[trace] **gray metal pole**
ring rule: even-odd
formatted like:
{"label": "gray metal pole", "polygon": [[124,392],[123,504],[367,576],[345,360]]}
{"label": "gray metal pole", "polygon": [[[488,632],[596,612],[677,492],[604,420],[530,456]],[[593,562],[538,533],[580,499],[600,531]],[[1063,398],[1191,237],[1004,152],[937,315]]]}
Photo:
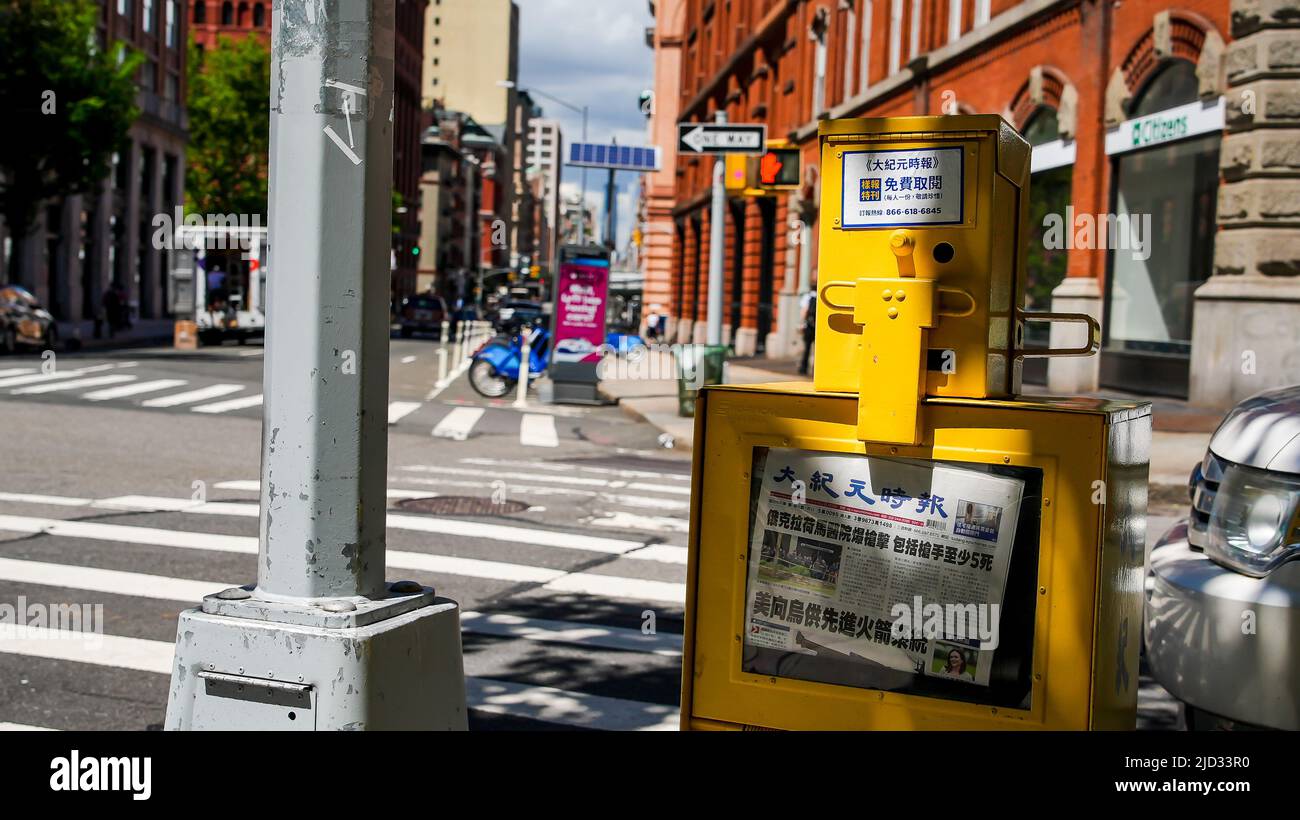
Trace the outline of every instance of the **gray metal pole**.
{"label": "gray metal pole", "polygon": [[[582,246],[586,243],[585,220],[586,173],[586,167],[580,169],[581,187],[581,196],[578,215],[578,229],[577,244]],[[588,107],[583,105],[582,112],[583,117],[582,124],[582,140],[585,144],[587,137]]]}
{"label": "gray metal pole", "polygon": [[[706,342],[710,345],[720,345],[722,340],[723,255],[725,199],[724,175],[725,171],[725,155],[719,154],[714,160],[709,251],[709,273],[707,297],[707,327]],[[720,111],[715,113],[715,122],[726,123],[726,112]]]}
{"label": "gray metal pole", "polygon": [[394,0],[307,1],[278,3],[281,16],[275,47],[271,105],[269,230],[277,250],[267,314],[258,592],[265,597],[311,598],[384,595],[388,362],[391,222],[387,203],[391,201],[393,151]]}

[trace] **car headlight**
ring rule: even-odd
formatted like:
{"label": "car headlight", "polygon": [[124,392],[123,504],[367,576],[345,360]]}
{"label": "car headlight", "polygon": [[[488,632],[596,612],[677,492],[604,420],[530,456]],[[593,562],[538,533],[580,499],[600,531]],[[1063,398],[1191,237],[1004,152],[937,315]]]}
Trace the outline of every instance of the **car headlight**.
{"label": "car headlight", "polygon": [[1300,504],[1300,479],[1234,465],[1226,469],[1211,509],[1206,552],[1215,561],[1233,570],[1255,577],[1263,577],[1286,561],[1300,556],[1300,523],[1297,519],[1297,509]]}

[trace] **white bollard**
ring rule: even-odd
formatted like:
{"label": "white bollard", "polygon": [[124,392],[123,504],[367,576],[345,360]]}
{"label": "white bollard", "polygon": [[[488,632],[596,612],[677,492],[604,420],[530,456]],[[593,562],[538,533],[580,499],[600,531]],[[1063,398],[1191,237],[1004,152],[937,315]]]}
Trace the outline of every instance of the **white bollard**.
{"label": "white bollard", "polygon": [[528,327],[524,325],[521,329],[521,345],[519,375],[517,383],[517,396],[512,405],[517,408],[525,408],[527,404],[527,393],[530,376],[530,335]]}
{"label": "white bollard", "polygon": [[436,386],[441,387],[447,383],[447,352],[444,346],[438,349],[438,378]]}

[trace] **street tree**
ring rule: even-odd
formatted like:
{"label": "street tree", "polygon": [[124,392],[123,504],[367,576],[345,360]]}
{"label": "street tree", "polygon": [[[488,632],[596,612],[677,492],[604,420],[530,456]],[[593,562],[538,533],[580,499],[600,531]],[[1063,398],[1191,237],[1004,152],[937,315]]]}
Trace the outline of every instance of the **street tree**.
{"label": "street tree", "polygon": [[235,39],[219,36],[214,47],[201,54],[192,41],[189,52],[188,108],[190,125],[186,179],[186,207],[190,213],[266,215],[268,186],[270,52],[257,37]]}
{"label": "street tree", "polygon": [[135,76],[143,56],[121,43],[99,44],[96,23],[101,8],[95,0],[0,0],[0,110],[5,112],[4,152],[0,152],[0,210],[14,243],[7,273],[8,281],[31,285],[35,273],[29,251],[41,209],[68,196],[89,192],[109,174],[112,155],[125,147],[129,128],[138,115]]}

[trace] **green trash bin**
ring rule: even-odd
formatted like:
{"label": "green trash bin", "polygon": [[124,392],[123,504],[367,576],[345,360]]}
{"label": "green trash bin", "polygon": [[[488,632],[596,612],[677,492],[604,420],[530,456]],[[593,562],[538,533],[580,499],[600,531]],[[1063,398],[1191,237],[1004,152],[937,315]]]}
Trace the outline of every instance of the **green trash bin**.
{"label": "green trash bin", "polygon": [[676,350],[679,409],[679,416],[690,417],[694,416],[696,399],[699,389],[705,385],[722,383],[724,366],[728,347],[720,345],[679,345]]}

